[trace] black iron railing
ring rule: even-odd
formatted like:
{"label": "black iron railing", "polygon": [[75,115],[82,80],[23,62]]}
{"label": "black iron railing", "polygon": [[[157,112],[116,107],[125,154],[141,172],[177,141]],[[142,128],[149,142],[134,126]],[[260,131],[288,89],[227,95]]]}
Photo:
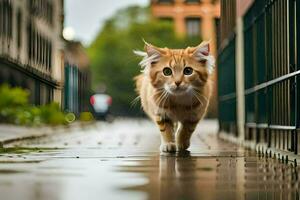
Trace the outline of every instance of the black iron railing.
{"label": "black iron railing", "polygon": [[236,8],[235,10],[236,5],[235,1],[227,0],[222,0],[225,1],[221,3],[221,9],[220,32],[219,44],[218,67],[218,80],[219,112],[220,130],[225,132],[237,134],[236,129],[236,92],[235,69],[236,65],[235,60],[235,47],[236,43],[234,29],[235,31],[235,22],[236,14],[235,16]]}
{"label": "black iron railing", "polygon": [[222,51],[223,52],[219,55],[218,64],[218,85],[219,91],[218,89],[219,95],[219,111],[220,129],[223,131],[232,133],[236,134],[236,95],[235,90],[236,92],[235,77],[235,37],[232,37],[230,41]]}
{"label": "black iron railing", "polygon": [[263,0],[255,2],[247,13],[244,18],[245,76],[245,112],[246,116],[245,133],[245,139],[260,142],[267,143],[269,147],[277,148],[281,150],[297,152],[296,139],[296,131],[297,127],[296,116],[296,102],[297,104],[296,89],[297,84],[296,78],[300,73],[297,68],[296,52],[297,30],[296,10],[298,2],[291,0]]}
{"label": "black iron railing", "polygon": [[[245,96],[245,140],[249,140],[258,143],[265,143],[269,147],[291,152],[298,154],[299,150],[298,143],[300,140],[299,124],[300,112],[300,81],[300,68],[299,64],[300,54],[300,32],[299,28],[300,24],[300,0],[256,0],[252,5],[243,18],[244,50],[244,82],[245,88],[244,92]],[[231,72],[235,75],[234,63],[230,63],[230,67],[226,66],[222,66],[224,58],[231,44],[229,42],[228,46],[220,51],[219,62],[219,80],[220,124],[221,130],[226,126],[235,126],[237,122],[233,118],[231,113],[220,113],[229,110],[229,102],[235,102],[236,98],[235,91],[229,91],[224,84],[228,84],[228,79],[223,77],[222,68],[232,68],[227,73]],[[232,50],[228,60],[235,59],[234,50]],[[229,78],[235,80],[233,76]],[[236,112],[232,107],[232,112]],[[228,124],[228,119],[232,119]]]}

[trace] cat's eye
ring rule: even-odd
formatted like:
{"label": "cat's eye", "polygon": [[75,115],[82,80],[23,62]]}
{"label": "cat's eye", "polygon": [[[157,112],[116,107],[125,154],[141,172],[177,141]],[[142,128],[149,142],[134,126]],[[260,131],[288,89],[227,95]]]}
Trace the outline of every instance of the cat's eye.
{"label": "cat's eye", "polygon": [[168,76],[172,75],[172,72],[171,68],[167,67],[166,66],[163,70],[163,74],[166,76]]}
{"label": "cat's eye", "polygon": [[185,67],[183,72],[185,76],[186,75],[191,75],[193,73],[193,69],[190,67]]}

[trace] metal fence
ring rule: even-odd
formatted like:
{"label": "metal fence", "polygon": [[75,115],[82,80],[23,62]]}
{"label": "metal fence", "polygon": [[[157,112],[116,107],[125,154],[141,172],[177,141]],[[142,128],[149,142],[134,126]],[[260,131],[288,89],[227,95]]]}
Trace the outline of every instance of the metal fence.
{"label": "metal fence", "polygon": [[236,126],[236,97],[235,93],[236,89],[235,80],[235,69],[236,65],[235,60],[235,56],[236,36],[234,32],[235,26],[235,22],[236,14],[235,16],[236,8],[236,2],[231,0],[223,0],[221,3],[221,19],[220,28],[221,32],[220,39],[218,61],[218,80],[219,112],[220,130],[228,133],[232,133],[237,135]]}
{"label": "metal fence", "polygon": [[236,88],[235,83],[235,44],[235,36],[232,36],[226,47],[221,51],[223,52],[219,55],[218,62],[218,66],[220,66],[218,69],[218,85],[219,91],[218,89],[219,97],[219,110],[220,130],[237,135],[236,126],[236,97],[235,92]]}
{"label": "metal fence", "polygon": [[[300,22],[300,0],[256,0],[247,12],[243,19],[244,35],[244,82],[245,88],[244,92],[245,96],[245,140],[249,140],[258,143],[265,143],[269,147],[299,154],[300,150],[298,143],[300,140],[299,122],[300,114],[300,68],[299,64],[300,54],[300,32],[299,28]],[[220,92],[219,103],[220,101],[220,126],[222,131],[229,132],[223,127],[230,126],[235,126],[236,122],[228,111],[235,112],[234,105],[229,104],[236,101],[236,97],[235,93],[227,89],[228,85],[224,77],[220,74],[219,79],[219,90],[225,93]],[[226,68],[231,68],[231,72],[234,73],[233,66],[227,66],[224,58],[231,44],[229,43],[227,47],[220,51],[219,64],[219,69],[220,73]],[[230,58],[226,61],[234,59],[235,54],[231,53]],[[227,65],[235,65],[233,62]],[[227,125],[229,120],[231,125]]]}

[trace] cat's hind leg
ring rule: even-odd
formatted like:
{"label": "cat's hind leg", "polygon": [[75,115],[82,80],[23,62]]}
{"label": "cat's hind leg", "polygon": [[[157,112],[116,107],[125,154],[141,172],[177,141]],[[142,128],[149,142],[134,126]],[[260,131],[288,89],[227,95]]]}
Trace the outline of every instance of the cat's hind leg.
{"label": "cat's hind leg", "polygon": [[174,133],[173,122],[169,119],[164,117],[158,116],[156,118],[156,123],[158,126],[160,130],[161,136],[161,143],[160,148],[161,152],[176,152],[176,146],[174,140],[174,136],[173,131]]}

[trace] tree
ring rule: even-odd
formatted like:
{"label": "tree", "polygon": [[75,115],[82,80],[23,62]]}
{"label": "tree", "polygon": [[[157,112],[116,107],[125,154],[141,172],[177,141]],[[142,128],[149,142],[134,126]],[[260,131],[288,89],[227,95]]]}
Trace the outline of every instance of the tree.
{"label": "tree", "polygon": [[138,64],[141,59],[133,54],[133,50],[139,49],[143,50],[144,44],[142,40],[144,39],[148,42],[161,47],[178,48],[184,48],[187,46],[197,45],[200,41],[200,37],[194,38],[179,38],[175,35],[173,23],[169,21],[162,21],[153,19],[150,15],[149,8],[133,6],[121,10],[115,15],[106,21],[105,25],[87,50],[91,61],[91,65],[93,84],[93,88],[96,89],[100,85],[106,84],[107,93],[113,97],[113,101],[112,112],[121,115],[135,115],[140,110],[139,106],[132,107],[132,102],[137,95],[134,91],[134,86],[133,77],[140,73],[140,68]]}

